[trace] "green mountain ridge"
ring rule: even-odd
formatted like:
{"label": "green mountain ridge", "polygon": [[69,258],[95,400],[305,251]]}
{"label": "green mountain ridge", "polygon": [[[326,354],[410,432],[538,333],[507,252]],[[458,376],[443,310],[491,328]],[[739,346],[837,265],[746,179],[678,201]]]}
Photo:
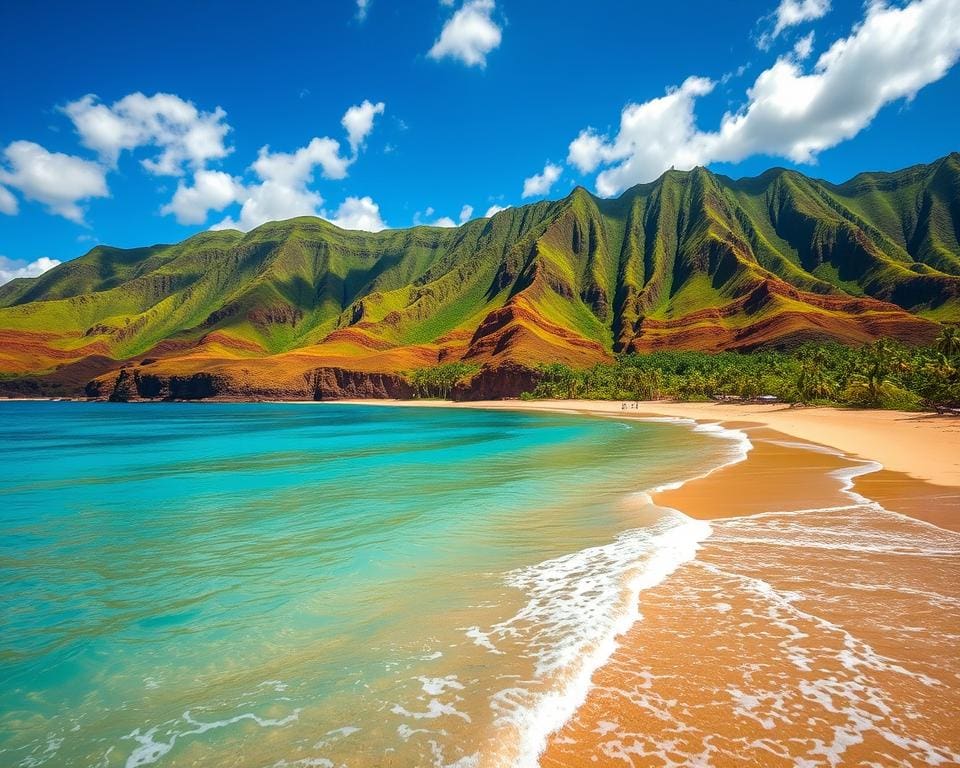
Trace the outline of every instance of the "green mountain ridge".
{"label": "green mountain ridge", "polygon": [[893,173],[863,173],[840,185],[819,181],[792,170],[772,169],[756,177],[735,180],[703,169],[667,172],[654,182],[635,186],[616,199],[597,198],[579,186],[563,199],[512,208],[455,228],[419,227],[373,233],[343,230],[312,216],[268,223],[248,232],[206,231],[177,244],[125,249],[100,246],[33,279],[18,279],[0,287],[0,373],[7,378],[95,375],[147,356],[151,370],[193,375],[203,371],[245,380],[251,389],[325,366],[390,373],[459,360],[489,367],[508,362],[526,366],[555,361],[586,366],[620,352],[670,348],[714,350],[783,346],[814,338],[857,344],[885,335],[916,344],[933,338],[940,324],[960,321],[960,153]]}

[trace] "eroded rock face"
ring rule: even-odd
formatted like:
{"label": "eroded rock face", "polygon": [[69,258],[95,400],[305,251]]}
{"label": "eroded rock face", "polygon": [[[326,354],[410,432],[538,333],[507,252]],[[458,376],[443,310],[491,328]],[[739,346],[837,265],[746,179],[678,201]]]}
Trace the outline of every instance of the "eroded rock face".
{"label": "eroded rock face", "polygon": [[118,374],[112,391],[107,398],[112,402],[125,402],[139,398],[137,386],[136,378],[128,369],[124,368]]}
{"label": "eroded rock face", "polygon": [[109,377],[93,380],[86,385],[85,392],[88,397],[107,399],[113,402],[126,402],[140,400],[192,400],[216,397],[230,397],[232,393],[228,381],[225,377],[204,373],[182,376],[147,373],[126,367],[118,371],[111,390],[108,385]]}
{"label": "eroded rock face", "polygon": [[[146,371],[134,366],[126,366],[118,371],[90,381],[84,389],[88,397],[116,402],[130,402],[148,400],[264,400],[411,399],[415,392],[406,378],[398,374],[358,371],[337,367],[321,367],[307,371],[300,378],[274,382],[260,380],[256,383],[217,372],[200,372],[188,375],[175,375]],[[470,380],[456,386],[451,394],[452,400],[469,401],[516,397],[535,388],[540,379],[539,371],[516,363],[485,366]]]}
{"label": "eroded rock face", "polygon": [[413,389],[405,378],[395,374],[362,372],[333,367],[329,368],[319,368],[311,372],[311,380],[314,400],[327,400],[361,398],[388,399],[406,399],[413,396]]}
{"label": "eroded rock face", "polygon": [[251,380],[222,373],[200,372],[188,375],[176,375],[144,371],[131,367],[124,367],[118,372],[100,377],[89,382],[84,389],[88,397],[117,402],[127,402],[145,400],[200,400],[207,399],[230,400],[313,400],[410,398],[413,394],[412,388],[405,378],[397,374],[363,372],[334,367],[317,368],[307,372],[303,376],[275,382],[260,380],[253,384]]}
{"label": "eroded rock face", "polygon": [[537,370],[515,363],[503,363],[499,365],[485,365],[469,382],[458,384],[450,395],[454,401],[470,401],[499,399],[517,397],[524,392],[531,392],[540,381],[541,375]]}

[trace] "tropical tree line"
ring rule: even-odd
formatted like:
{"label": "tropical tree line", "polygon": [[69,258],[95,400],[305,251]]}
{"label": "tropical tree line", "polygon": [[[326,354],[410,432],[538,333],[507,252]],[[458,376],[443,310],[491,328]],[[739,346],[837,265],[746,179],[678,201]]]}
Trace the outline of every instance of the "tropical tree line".
{"label": "tropical tree line", "polygon": [[954,326],[944,329],[933,346],[910,347],[885,339],[856,349],[838,344],[808,344],[789,351],[761,351],[750,353],[710,353],[686,351],[668,351],[618,356],[614,362],[579,370],[559,363],[541,366],[541,381],[525,398],[648,400],[667,398],[694,401],[721,398],[751,399],[769,395],[785,402],[915,410],[927,407],[960,407],[960,331]]}
{"label": "tropical tree line", "polygon": [[432,398],[449,399],[455,385],[462,380],[466,380],[473,376],[480,369],[480,365],[461,362],[454,362],[410,371],[407,376],[413,388],[415,398]]}

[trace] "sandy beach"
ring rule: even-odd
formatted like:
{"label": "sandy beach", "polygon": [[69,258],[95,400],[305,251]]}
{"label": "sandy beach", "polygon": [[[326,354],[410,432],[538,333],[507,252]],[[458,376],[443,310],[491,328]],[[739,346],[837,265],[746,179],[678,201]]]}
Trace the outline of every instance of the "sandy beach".
{"label": "sandy beach", "polygon": [[960,739],[953,724],[960,707],[960,653],[955,642],[960,588],[960,420],[924,414],[708,404],[569,401],[505,402],[436,405],[561,411],[630,417],[671,416],[742,430],[753,444],[746,459],[654,496],[654,502],[710,522],[713,532],[701,545],[698,556],[640,597],[641,619],[620,639],[617,651],[594,675],[592,688],[574,717],[552,737],[540,763],[545,766],[614,765],[782,765],[925,764],[960,763]]}

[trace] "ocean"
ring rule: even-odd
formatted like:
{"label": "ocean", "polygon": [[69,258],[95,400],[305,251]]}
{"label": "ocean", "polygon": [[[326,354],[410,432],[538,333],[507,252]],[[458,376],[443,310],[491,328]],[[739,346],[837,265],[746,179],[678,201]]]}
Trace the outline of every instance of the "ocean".
{"label": "ocean", "polygon": [[326,404],[136,404],[0,402],[0,525],[0,764],[12,766],[471,766],[533,766],[548,739],[584,702],[591,677],[617,649],[616,638],[639,619],[638,596],[694,557],[710,526],[651,503],[648,493],[743,458],[748,444],[741,432],[674,423],[521,412]]}

